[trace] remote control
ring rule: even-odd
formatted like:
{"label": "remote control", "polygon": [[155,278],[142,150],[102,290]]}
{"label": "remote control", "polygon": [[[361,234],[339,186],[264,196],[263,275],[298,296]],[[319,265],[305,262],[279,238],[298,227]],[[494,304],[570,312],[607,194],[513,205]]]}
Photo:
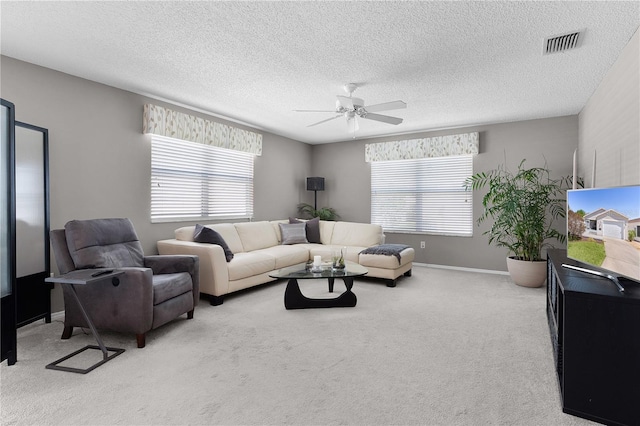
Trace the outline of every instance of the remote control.
{"label": "remote control", "polygon": [[109,274],[113,272],[113,270],[102,270],[104,271],[99,271],[92,274],[91,275],[92,277],[96,277]]}

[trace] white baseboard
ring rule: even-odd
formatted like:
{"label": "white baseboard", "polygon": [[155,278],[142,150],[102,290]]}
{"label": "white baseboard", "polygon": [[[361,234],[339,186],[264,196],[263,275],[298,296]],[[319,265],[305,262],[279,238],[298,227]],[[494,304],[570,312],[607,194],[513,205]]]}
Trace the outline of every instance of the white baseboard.
{"label": "white baseboard", "polygon": [[490,274],[505,275],[509,275],[508,271],[489,270],[485,269],[471,268],[454,266],[433,264],[422,263],[418,263],[414,262],[413,265],[421,266],[425,267],[441,269],[459,270],[460,271],[480,273]]}

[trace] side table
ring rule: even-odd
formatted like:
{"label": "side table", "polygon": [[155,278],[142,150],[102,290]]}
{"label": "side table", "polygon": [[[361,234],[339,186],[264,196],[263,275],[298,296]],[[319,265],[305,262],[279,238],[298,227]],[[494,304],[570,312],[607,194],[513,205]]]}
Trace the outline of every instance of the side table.
{"label": "side table", "polygon": [[[81,311],[98,345],[88,345],[72,353],[49,364],[44,368],[84,374],[85,374],[105,363],[124,352],[125,349],[109,347],[105,346],[90,317],[77,294],[75,285],[90,285],[97,282],[105,280],[110,280],[114,286],[120,285],[118,276],[125,272],[103,268],[101,269],[82,269],[73,271],[58,277],[45,278],[45,282],[59,283],[63,285],[69,285]],[[85,369],[63,366],[59,364],[89,349],[101,350],[103,356],[102,360]],[[111,356],[108,352],[112,352]]]}

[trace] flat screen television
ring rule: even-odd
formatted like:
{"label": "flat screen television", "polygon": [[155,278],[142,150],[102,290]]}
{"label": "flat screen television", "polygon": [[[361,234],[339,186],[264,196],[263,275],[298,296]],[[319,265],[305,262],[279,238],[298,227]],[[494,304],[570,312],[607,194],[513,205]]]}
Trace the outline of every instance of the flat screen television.
{"label": "flat screen television", "polygon": [[[567,257],[585,263],[585,268],[572,267],[585,272],[604,276],[615,282],[621,292],[625,290],[618,280],[623,277],[640,282],[640,185],[615,187],[569,190],[567,194]],[[599,269],[588,269],[593,266]]]}

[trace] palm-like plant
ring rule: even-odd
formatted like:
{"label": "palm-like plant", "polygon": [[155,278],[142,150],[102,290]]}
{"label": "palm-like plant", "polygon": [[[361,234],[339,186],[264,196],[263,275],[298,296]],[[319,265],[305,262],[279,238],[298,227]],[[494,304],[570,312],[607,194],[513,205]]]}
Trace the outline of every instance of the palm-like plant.
{"label": "palm-like plant", "polygon": [[297,206],[299,214],[312,218],[318,217],[321,220],[326,220],[331,221],[335,220],[339,218],[339,216],[333,208],[324,207],[316,209],[311,204],[301,203]]}
{"label": "palm-like plant", "polygon": [[466,180],[464,185],[466,190],[489,189],[482,201],[485,210],[477,220],[478,225],[490,218],[493,222],[490,229],[482,234],[489,235],[489,243],[501,247],[505,247],[513,253],[516,259],[529,261],[542,260],[542,248],[552,245],[547,240],[556,240],[564,244],[566,236],[553,227],[555,220],[565,217],[565,190],[570,188],[571,177],[552,179],[548,169],[539,167],[524,169],[525,160],[521,160],[516,173],[511,173],[504,165],[488,172],[477,173]]}

